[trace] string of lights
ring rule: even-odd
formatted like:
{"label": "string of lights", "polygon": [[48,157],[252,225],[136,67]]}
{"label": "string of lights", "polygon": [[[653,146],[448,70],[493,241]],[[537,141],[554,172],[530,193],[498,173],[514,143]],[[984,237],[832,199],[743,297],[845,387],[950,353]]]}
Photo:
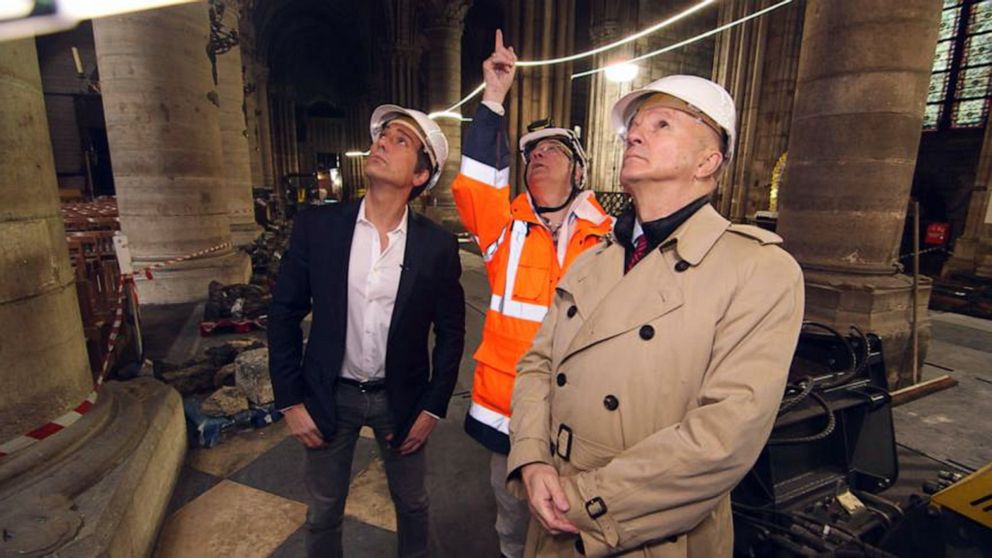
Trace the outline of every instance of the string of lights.
{"label": "string of lights", "polygon": [[517,67],[529,67],[551,65],[572,61],[588,57],[607,51],[636,40],[669,26],[708,6],[717,0],[704,0],[699,3],[663,21],[611,43],[587,51],[553,59],[530,61],[517,61]]}
{"label": "string of lights", "polygon": [[575,79],[593,75],[597,73],[604,72],[613,67],[623,64],[630,64],[669,52],[682,47],[701,40],[754,19],[791,3],[794,0],[783,0],[783,1],[713,29],[690,38],[617,64],[613,64],[573,74],[570,79]]}
{"label": "string of lights", "polygon": [[[782,0],[782,1],[713,29],[654,51],[620,62],[576,73],[571,76],[572,80],[597,74],[603,72],[619,71],[620,74],[631,75],[631,69],[636,76],[636,67],[634,63],[667,53],[707,38],[783,7],[793,2],[793,0]],[[534,67],[550,65],[571,61],[591,56],[617,47],[660,30],[704,8],[716,0],[703,0],[703,1],[663,21],[611,43],[590,50],[559,58],[531,61],[517,61],[517,67]],[[445,118],[465,120],[457,109],[481,93],[486,86],[483,82],[458,102],[441,111],[432,112],[427,116],[432,119]]]}
{"label": "string of lights", "polygon": [[[635,33],[608,44],[593,49],[563,57],[543,60],[520,61],[515,64],[519,67],[534,67],[558,64],[589,57],[607,51],[636,40],[669,26],[708,6],[717,0],[704,0],[675,15]],[[455,110],[479,94],[484,90],[485,84],[483,83],[458,102],[442,111],[431,112],[431,118],[462,118]],[[450,115],[457,114],[457,117]]]}

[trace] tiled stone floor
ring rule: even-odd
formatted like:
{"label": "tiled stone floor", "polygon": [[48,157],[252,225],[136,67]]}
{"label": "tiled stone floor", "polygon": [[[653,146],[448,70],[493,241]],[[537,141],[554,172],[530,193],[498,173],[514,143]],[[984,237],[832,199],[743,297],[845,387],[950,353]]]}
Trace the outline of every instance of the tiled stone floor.
{"label": "tiled stone floor", "polygon": [[[289,435],[284,422],[279,422],[266,428],[234,434],[213,449],[191,449],[169,507],[168,518],[162,529],[154,556],[161,558],[193,556],[205,558],[248,557],[287,558],[305,556],[303,529],[307,494],[303,480],[304,448]],[[498,554],[493,524],[496,516],[488,482],[488,452],[465,436],[461,425],[468,407],[473,366],[470,354],[478,344],[488,293],[484,270],[478,257],[465,252],[463,260],[468,315],[466,346],[458,382],[447,418],[433,431],[428,448],[428,489],[431,496],[431,556],[492,556]],[[395,517],[376,443],[370,430],[365,429],[356,447],[344,529],[344,546],[347,557],[376,558],[395,555]],[[148,337],[156,339],[148,349],[152,355],[180,362],[206,347],[236,336],[197,337],[195,320],[203,306],[185,305],[156,311]],[[164,330],[182,327],[180,334],[166,335]]]}

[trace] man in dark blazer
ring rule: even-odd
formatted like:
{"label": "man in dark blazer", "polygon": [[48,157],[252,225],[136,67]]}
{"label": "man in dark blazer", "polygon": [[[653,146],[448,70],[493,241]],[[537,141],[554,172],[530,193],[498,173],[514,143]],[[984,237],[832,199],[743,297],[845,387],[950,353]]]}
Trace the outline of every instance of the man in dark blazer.
{"label": "man in dark blazer", "polygon": [[[447,143],[438,126],[420,112],[388,104],[374,110],[371,123],[372,144],[366,166],[368,194],[358,202],[307,209],[296,216],[289,248],[283,258],[270,309],[268,329],[271,374],[278,408],[283,411],[292,434],[306,446],[306,480],[310,495],[307,523],[307,552],[310,557],[342,556],[341,529],[355,444],[362,426],[371,426],[378,442],[397,515],[399,556],[407,557],[427,556],[428,498],[426,493],[424,444],[438,420],[444,416],[455,385],[464,343],[464,294],[459,282],[461,270],[456,239],[436,224],[410,210],[407,203],[439,180],[447,154]],[[312,311],[312,326],[305,346],[300,322]],[[430,326],[436,335],[432,355],[428,351]]]}

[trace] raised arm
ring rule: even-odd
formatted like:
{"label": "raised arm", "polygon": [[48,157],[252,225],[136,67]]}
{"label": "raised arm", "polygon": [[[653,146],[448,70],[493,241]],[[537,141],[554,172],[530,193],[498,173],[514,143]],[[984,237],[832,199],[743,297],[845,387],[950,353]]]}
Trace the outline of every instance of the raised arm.
{"label": "raised arm", "polygon": [[464,226],[474,237],[484,255],[497,247],[511,218],[509,199],[509,163],[511,155],[507,139],[502,104],[514,79],[516,56],[511,48],[503,46],[501,31],[497,31],[494,52],[483,64],[485,83],[483,99],[467,132],[463,143],[461,169],[453,184],[452,189],[457,209]]}

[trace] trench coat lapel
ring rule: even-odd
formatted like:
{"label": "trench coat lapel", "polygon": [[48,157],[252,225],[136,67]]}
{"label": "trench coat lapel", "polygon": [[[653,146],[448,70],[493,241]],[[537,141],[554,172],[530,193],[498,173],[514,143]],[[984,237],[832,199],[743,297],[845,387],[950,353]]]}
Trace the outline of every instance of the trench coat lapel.
{"label": "trench coat lapel", "polygon": [[627,274],[623,275],[624,249],[620,244],[614,243],[599,256],[605,260],[599,265],[593,266],[589,273],[577,280],[573,294],[576,304],[587,318],[579,329],[563,356],[562,360],[588,347],[641,326],[680,307],[683,301],[681,289],[677,285],[662,253],[655,250]]}
{"label": "trench coat lapel", "polygon": [[583,276],[577,278],[569,290],[583,316],[588,316],[569,344],[562,361],[587,347],[637,328],[678,308],[683,304],[683,295],[674,271],[675,261],[683,260],[693,266],[698,265],[730,225],[711,205],[705,205],[677,229],[663,245],[649,254],[627,274],[623,274],[624,250],[621,244],[613,242],[598,255],[604,260],[593,267]]}

